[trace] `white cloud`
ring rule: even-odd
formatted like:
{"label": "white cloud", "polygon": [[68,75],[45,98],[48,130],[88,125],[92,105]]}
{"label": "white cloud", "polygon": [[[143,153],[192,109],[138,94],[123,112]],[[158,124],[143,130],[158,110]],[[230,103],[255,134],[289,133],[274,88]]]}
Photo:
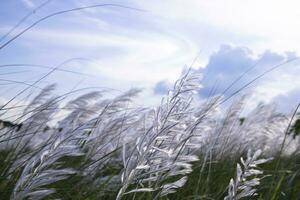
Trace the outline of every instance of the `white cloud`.
{"label": "white cloud", "polygon": [[279,95],[272,101],[274,102],[280,107],[281,111],[285,112],[294,111],[297,106],[300,102],[300,88],[295,88],[297,89],[292,90],[287,93],[281,94],[283,95]]}
{"label": "white cloud", "polygon": [[[201,82],[203,87],[200,91],[200,95],[205,98],[212,95],[218,95],[222,94],[225,98],[229,98],[233,94],[234,94],[250,82],[251,84],[241,91],[242,94],[248,93],[252,94],[248,96],[248,107],[253,108],[258,102],[271,103],[279,96],[290,96],[292,91],[300,91],[300,79],[297,77],[300,72],[299,61],[295,60],[294,62],[284,64],[283,63],[290,59],[291,53],[278,54],[271,51],[266,51],[258,55],[250,49],[245,47],[236,46],[222,45],[219,50],[213,53],[210,57],[208,63],[203,67],[201,67],[197,70],[205,76]],[[158,94],[166,92],[166,81],[159,81],[154,88],[154,92]],[[293,98],[285,98],[290,101],[283,104],[281,100],[279,104],[280,108],[287,107]],[[277,68],[271,71],[268,71],[279,64],[283,64]],[[263,74],[264,74],[261,78],[254,80],[258,77]],[[233,82],[238,78],[239,78],[237,82]],[[291,95],[295,98],[296,98],[296,95]],[[230,89],[226,90],[230,85]],[[255,82],[251,83],[253,79]]]}
{"label": "white cloud", "polygon": [[[24,36],[21,42],[29,48],[47,48],[55,54],[63,54],[68,51],[76,51],[80,49],[80,51],[94,52],[93,56],[97,64],[89,65],[95,69],[95,73],[99,73],[113,79],[121,81],[138,82],[144,82],[149,85],[149,83],[154,84],[157,80],[166,79],[173,81],[179,76],[182,68],[185,64],[191,62],[197,54],[197,46],[191,43],[181,40],[175,36],[156,32],[141,32],[134,35],[127,35],[109,32],[105,33],[94,31],[82,30],[64,30],[42,29],[37,29],[29,32]],[[107,52],[108,48],[119,50],[120,54],[113,52],[105,58],[101,57],[102,51]],[[102,58],[97,59],[98,55]]]}
{"label": "white cloud", "polygon": [[261,41],[258,41],[250,47],[263,49],[268,48],[281,51],[284,50],[300,50],[299,42],[300,28],[300,9],[299,11],[300,2],[296,0],[279,1],[275,0],[246,0],[242,1],[238,0],[225,0],[227,1],[211,0],[207,1],[191,0],[184,1],[178,0],[172,0],[160,1],[156,0],[152,1],[147,1],[139,1],[140,6],[149,10],[149,12],[153,12],[160,16],[171,19],[180,20],[184,20],[192,22],[197,21],[221,28],[238,34],[261,38]]}
{"label": "white cloud", "polygon": [[[206,1],[198,0],[166,0],[162,1],[156,0],[148,1],[127,0],[122,4],[148,10],[144,12],[132,12],[125,9],[105,8],[67,14],[40,24],[14,42],[26,50],[26,54],[33,60],[39,59],[45,64],[51,63],[54,58],[61,61],[73,57],[85,57],[93,60],[98,64],[86,64],[81,70],[101,75],[97,83],[101,85],[126,88],[139,86],[150,89],[154,87],[155,83],[164,80],[172,82],[179,76],[185,64],[190,64],[195,57],[201,52],[200,64],[204,66],[212,53],[223,44],[231,44],[239,46],[245,46],[254,51],[250,53],[235,54],[231,59],[236,61],[234,65],[239,73],[232,73],[226,68],[222,69],[223,63],[218,63],[221,72],[227,72],[219,75],[226,78],[226,83],[231,83],[238,75],[244,71],[245,64],[243,60],[247,58],[246,64],[253,64],[257,58],[257,54],[262,54],[267,49],[271,49],[273,54],[286,56],[283,52],[287,50],[300,52],[300,39],[299,2],[295,0],[280,1],[262,0],[229,0],[225,1],[213,0]],[[300,71],[294,67],[289,67],[277,73],[273,73],[261,81],[257,85],[254,101],[263,100],[269,103],[276,95],[282,95],[300,86],[296,76]],[[84,1],[85,5],[100,3],[95,0]],[[21,0],[29,6],[35,6],[31,0]],[[55,5],[65,5],[60,2]],[[81,5],[82,1],[75,1]],[[222,86],[227,87],[223,81]]]}
{"label": "white cloud", "polygon": [[26,7],[31,8],[35,7],[35,5],[32,0],[21,0],[25,5]]}

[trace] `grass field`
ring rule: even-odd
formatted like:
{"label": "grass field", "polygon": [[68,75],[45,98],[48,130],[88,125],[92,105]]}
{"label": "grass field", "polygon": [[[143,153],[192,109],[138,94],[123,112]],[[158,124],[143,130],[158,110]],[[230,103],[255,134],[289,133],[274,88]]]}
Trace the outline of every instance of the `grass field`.
{"label": "grass field", "polygon": [[[53,95],[54,86],[50,85],[28,103],[19,117],[8,126],[1,127],[0,138],[0,187],[1,199],[179,199],[300,199],[300,179],[299,174],[300,154],[299,123],[297,110],[290,114],[279,113],[273,105],[259,105],[246,115],[241,114],[247,100],[246,96],[238,98],[224,112],[219,109],[223,101],[222,97],[215,96],[199,104],[197,96],[199,85],[199,76],[188,71],[176,82],[157,108],[138,107],[133,102],[135,97],[141,91],[134,89],[110,99],[106,97],[105,91],[95,91],[84,94],[72,100],[65,101],[66,95],[58,96]],[[64,117],[53,125],[49,125],[49,121],[55,121],[58,112]],[[13,108],[7,109],[8,104],[1,107],[1,113],[12,112]]]}

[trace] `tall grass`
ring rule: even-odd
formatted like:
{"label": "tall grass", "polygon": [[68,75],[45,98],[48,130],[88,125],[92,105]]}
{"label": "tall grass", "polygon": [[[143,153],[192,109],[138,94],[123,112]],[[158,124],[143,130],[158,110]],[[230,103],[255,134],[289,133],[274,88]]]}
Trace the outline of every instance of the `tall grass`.
{"label": "tall grass", "polygon": [[[156,108],[138,107],[132,102],[141,90],[133,89],[113,98],[106,98],[106,91],[93,91],[66,102],[67,95],[52,95],[56,85],[49,85],[30,101],[17,118],[18,126],[2,127],[0,131],[0,189],[1,199],[202,199],[297,199],[300,194],[299,163],[300,159],[299,118],[297,112],[289,114],[278,113],[273,105],[259,105],[246,115],[241,115],[247,96],[242,97],[236,101],[224,112],[220,112],[220,106],[223,101],[222,97],[212,97],[205,102],[199,103],[197,94],[201,77],[189,71],[178,80]],[[5,105],[1,107],[1,112],[13,112]],[[63,118],[53,124],[58,114]]]}

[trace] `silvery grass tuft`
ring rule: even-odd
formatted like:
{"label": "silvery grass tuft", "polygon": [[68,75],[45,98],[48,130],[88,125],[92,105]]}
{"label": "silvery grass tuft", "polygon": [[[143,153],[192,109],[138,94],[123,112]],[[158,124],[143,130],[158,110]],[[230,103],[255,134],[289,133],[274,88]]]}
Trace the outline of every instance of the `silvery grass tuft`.
{"label": "silvery grass tuft", "polygon": [[256,191],[257,191],[256,187],[260,185],[261,176],[264,172],[258,168],[258,165],[268,162],[272,160],[272,158],[264,159],[259,159],[260,154],[261,156],[262,151],[260,150],[255,151],[252,155],[252,150],[249,150],[247,154],[247,159],[245,160],[241,157],[240,162],[241,160],[241,166],[238,162],[236,169],[236,177],[231,179],[228,188],[228,195],[223,199],[226,200],[236,200],[241,199],[245,197],[252,197],[257,195]]}
{"label": "silvery grass tuft", "polygon": [[[249,149],[263,149],[253,154],[249,152],[246,160],[237,165],[236,177],[230,181],[227,199],[237,199],[254,195],[260,185],[262,170],[257,167],[270,159],[258,159],[261,153],[268,158],[280,155],[274,173],[281,167],[281,159],[288,159],[292,164],[292,158],[299,156],[300,141],[297,123],[299,119],[288,114],[280,114],[274,106],[261,104],[250,112],[242,115],[248,97],[244,96],[232,104],[224,113],[219,111],[221,97],[213,97],[204,102],[199,103],[197,92],[200,86],[201,76],[187,70],[175,84],[157,108],[146,108],[133,104],[133,100],[141,90],[133,89],[111,98],[106,98],[107,90],[89,92],[70,100],[68,95],[80,92],[75,90],[63,95],[53,95],[55,85],[46,86],[24,109],[14,122],[16,126],[0,128],[0,157],[2,165],[0,167],[0,189],[5,199],[42,199],[49,198],[106,199],[145,198],[156,199],[173,197],[188,187],[191,181],[197,178],[196,183],[192,185],[194,193],[188,195],[211,195],[218,199],[220,194],[206,193],[212,176],[222,176],[223,171],[213,171],[213,165],[226,166],[226,160],[233,161]],[[0,113],[6,113],[10,110],[3,108]],[[297,180],[296,172],[290,180]],[[231,177],[231,167],[226,169]],[[280,193],[279,185],[274,193]],[[58,121],[53,125],[48,122]],[[214,184],[211,188],[220,187]],[[59,114],[60,120],[55,120]],[[224,191],[222,184],[220,190]]]}
{"label": "silvery grass tuft", "polygon": [[[187,180],[186,175],[192,172],[192,165],[191,163],[198,160],[196,152],[200,145],[197,141],[202,128],[204,134],[206,118],[210,109],[203,108],[202,112],[196,112],[196,108],[193,104],[193,97],[199,87],[200,78],[199,75],[188,72],[176,82],[173,90],[169,91],[168,96],[164,99],[159,107],[148,112],[133,144],[123,144],[123,161],[124,169],[122,175],[122,186],[118,194],[117,199],[121,199],[125,194],[140,192],[152,192],[153,199],[175,192],[179,188],[183,186]],[[131,145],[135,147],[131,149],[126,147]]]}
{"label": "silvery grass tuft", "polygon": [[[124,135],[136,122],[138,118],[138,114],[137,109],[130,108],[130,103],[133,97],[137,95],[140,90],[134,89],[112,99],[107,99],[99,100],[103,96],[103,92],[90,92],[68,102],[64,106],[58,107],[65,95],[53,97],[51,95],[55,85],[50,85],[43,89],[40,94],[35,97],[24,110],[23,115],[19,118],[25,118],[20,129],[1,129],[0,145],[2,149],[9,151],[6,161],[7,165],[0,174],[4,177],[11,177],[12,175],[20,173],[11,195],[11,199],[42,199],[56,191],[52,188],[47,187],[56,182],[78,175],[82,177],[80,184],[86,184],[94,181],[93,186],[97,187],[99,183],[99,179],[94,178],[94,174],[100,170],[102,166],[110,160],[114,159],[118,160],[118,157],[113,158],[110,154],[118,149],[123,141]],[[52,120],[55,116],[61,110],[65,111],[64,118],[57,123],[57,127],[48,128],[48,122]],[[79,169],[74,170],[66,158],[85,157]]]}

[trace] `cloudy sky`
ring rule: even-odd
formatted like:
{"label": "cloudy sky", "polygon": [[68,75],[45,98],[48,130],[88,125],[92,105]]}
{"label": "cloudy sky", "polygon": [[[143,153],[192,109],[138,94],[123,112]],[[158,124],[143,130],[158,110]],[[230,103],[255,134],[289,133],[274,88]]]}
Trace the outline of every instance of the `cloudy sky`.
{"label": "cloudy sky", "polygon": [[[7,99],[23,89],[27,84],[31,84],[49,72],[51,67],[55,67],[63,63],[56,72],[39,82],[38,87],[42,87],[50,83],[56,82],[61,93],[75,88],[92,87],[114,88],[119,92],[134,87],[144,88],[142,101],[147,104],[155,104],[161,96],[180,74],[185,67],[190,67],[203,74],[201,98],[205,98],[213,94],[223,94],[226,98],[241,87],[275,66],[280,66],[271,71],[249,86],[245,91],[252,94],[251,101],[253,105],[259,102],[277,102],[283,110],[293,109],[300,100],[300,63],[296,58],[300,51],[300,2],[295,0],[243,0],[228,0],[224,1],[216,0],[153,0],[149,1],[143,0],[104,1],[96,0],[2,0],[0,4],[0,46],[24,29],[39,19],[53,13],[78,7],[100,4],[116,4],[109,6],[92,8],[56,16],[43,21],[0,50],[0,94],[2,99]],[[6,33],[25,16],[30,16],[7,36]],[[226,90],[237,78],[241,78],[230,89]],[[12,66],[15,64],[28,64],[22,65]],[[114,5],[120,5],[128,7],[120,7]]]}

